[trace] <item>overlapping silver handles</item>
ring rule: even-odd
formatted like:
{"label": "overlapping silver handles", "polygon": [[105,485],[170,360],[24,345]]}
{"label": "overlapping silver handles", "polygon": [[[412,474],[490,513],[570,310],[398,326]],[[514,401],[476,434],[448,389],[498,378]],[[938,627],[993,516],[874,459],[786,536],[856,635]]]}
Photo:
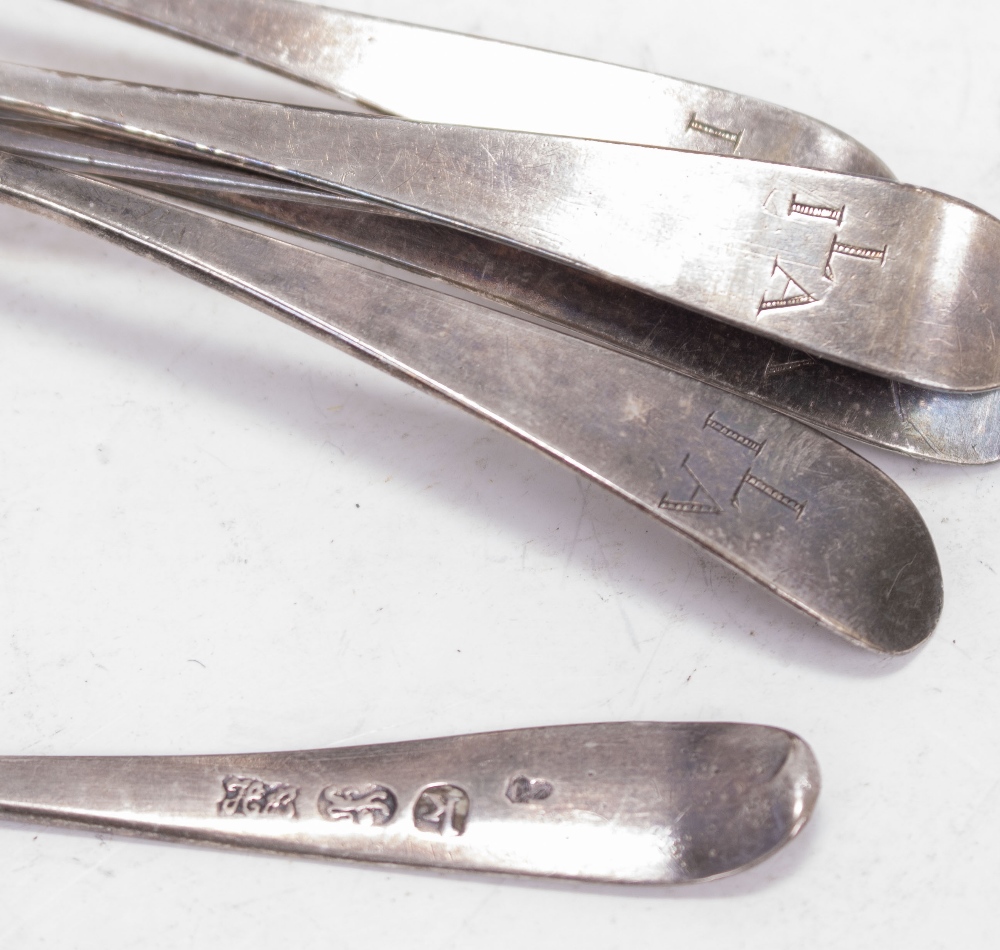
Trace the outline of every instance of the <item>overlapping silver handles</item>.
{"label": "overlapping silver handles", "polygon": [[452,400],[597,481],[836,632],[870,649],[896,653],[914,648],[934,629],[942,603],[940,570],[932,542],[919,513],[898,487],[870,464],[827,437],[791,419],[662,368],[435,291],[405,283],[146,196],[9,157],[0,159],[0,198],[87,229],[172,266]]}
{"label": "overlapping silver handles", "polygon": [[893,177],[883,162],[854,139],[817,120],[752,97],[616,65],[358,14],[294,0],[69,0],[79,5],[119,16],[187,38],[369,106],[376,111],[415,120],[533,132],[676,148],[889,178]]}
{"label": "overlapping silver handles", "polygon": [[165,90],[7,65],[0,68],[0,105],[84,125],[376,201],[546,256],[837,362],[932,389],[978,391],[1000,387],[1000,220],[953,198],[898,183],[728,157],[515,132],[427,124]]}

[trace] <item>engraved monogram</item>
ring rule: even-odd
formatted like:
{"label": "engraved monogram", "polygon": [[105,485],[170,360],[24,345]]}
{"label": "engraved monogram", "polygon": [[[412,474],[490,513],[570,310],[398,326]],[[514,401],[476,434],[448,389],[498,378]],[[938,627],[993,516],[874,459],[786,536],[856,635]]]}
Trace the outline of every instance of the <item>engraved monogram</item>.
{"label": "engraved monogram", "polygon": [[[684,456],[680,467],[689,481],[687,492],[674,495],[668,490],[662,497],[658,506],[662,509],[688,514],[703,515],[707,514],[720,515],[723,509],[696,473],[691,463],[692,452]],[[730,497],[731,506],[739,511],[741,495],[746,488],[752,489],[795,514],[797,520],[802,518],[807,504],[794,498],[754,473],[752,465],[744,471]],[[719,418],[717,412],[712,412],[707,418],[702,428],[707,429],[729,440],[752,454],[754,458],[759,457],[767,444],[766,440],[755,439],[740,432]]]}
{"label": "engraved monogram", "polygon": [[741,480],[733,496],[732,503],[734,507],[738,508],[739,495],[744,486],[749,486],[796,513],[796,521],[800,519],[805,509],[805,504],[797,501],[767,483],[762,479],[753,475],[749,468]]}
{"label": "engraved monogram", "polygon": [[523,804],[547,800],[552,794],[554,789],[551,783],[540,779],[532,779],[522,775],[515,778],[510,782],[505,793],[510,802],[514,804]]}
{"label": "engraved monogram", "polygon": [[811,294],[794,279],[789,272],[780,265],[779,259],[775,256],[771,277],[781,275],[783,288],[781,293],[778,297],[768,298],[766,293],[762,296],[757,312],[758,317],[765,311],[797,307],[817,302],[818,298]]}
{"label": "engraved monogram", "polygon": [[851,258],[872,262],[877,262],[880,266],[884,265],[888,246],[884,245],[881,249],[860,247],[840,242],[835,238],[827,260],[824,273],[828,280],[834,280],[833,259],[836,254]]}
{"label": "engraved monogram", "polygon": [[759,456],[766,442],[758,442],[739,433],[717,420],[714,411],[707,419],[703,428],[709,428],[730,439],[748,450],[752,451],[755,456]]}
{"label": "engraved monogram", "polygon": [[328,787],[320,793],[318,805],[321,816],[332,821],[347,821],[362,825],[379,826],[387,824],[395,814],[397,807],[396,797],[390,789],[377,785],[369,785],[361,789]]}
{"label": "engraved monogram", "polygon": [[470,808],[470,801],[466,792],[457,786],[442,784],[427,787],[418,798],[413,811],[414,823],[419,830],[447,837],[456,837],[464,833]]}
{"label": "engraved monogram", "polygon": [[736,132],[724,129],[699,120],[695,113],[690,119],[687,130],[699,133],[722,140],[730,144],[734,153],[738,150],[744,131]]}
{"label": "engraved monogram", "polygon": [[247,817],[251,818],[272,817],[280,817],[293,818],[297,817],[295,804],[299,789],[283,783],[270,784],[255,778],[228,776],[223,780],[224,795],[218,806],[219,815],[226,817]]}
{"label": "engraved monogram", "polygon": [[687,454],[681,464],[681,468],[690,478],[694,484],[694,488],[689,498],[679,500],[670,497],[669,491],[664,494],[659,503],[661,509],[686,513],[703,514],[721,514],[721,508],[689,465],[691,453]]}
{"label": "engraved monogram", "polygon": [[765,379],[793,372],[807,366],[817,365],[818,361],[807,354],[790,351],[789,357],[783,361],[775,361],[773,356],[769,357],[764,373]]}
{"label": "engraved monogram", "polygon": [[798,196],[793,193],[788,213],[789,217],[794,214],[810,217],[832,220],[836,222],[838,226],[842,225],[846,209],[846,205],[836,208],[827,206],[810,204],[798,200]]}
{"label": "engraved monogram", "polygon": [[[820,302],[822,298],[818,289],[805,286],[803,282],[806,278],[796,278],[776,255],[772,268],[770,289],[764,291],[757,309],[757,318],[767,312],[804,306]],[[834,266],[835,259],[839,257],[885,266],[889,246],[869,247],[850,243],[841,239],[839,231],[833,237],[823,268],[823,277],[832,284],[837,278]],[[829,221],[839,229],[843,226],[847,215],[847,205],[838,207],[804,201],[796,194],[792,194],[786,216],[800,216],[822,221]],[[775,294],[775,283],[779,290]]]}

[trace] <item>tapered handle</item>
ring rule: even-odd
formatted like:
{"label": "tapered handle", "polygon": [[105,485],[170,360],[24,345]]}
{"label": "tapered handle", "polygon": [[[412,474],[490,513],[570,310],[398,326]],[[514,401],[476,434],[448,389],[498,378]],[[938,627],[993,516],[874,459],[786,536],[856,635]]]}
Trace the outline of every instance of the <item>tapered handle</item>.
{"label": "tapered handle", "polygon": [[672,884],[718,877],[759,862],[791,839],[811,815],[819,789],[819,773],[809,746],[787,731],[761,726],[729,724],[615,723],[530,729],[343,749],[258,755],[146,758],[0,758],[0,817],[95,828],[152,837],[388,863],[617,882]]}

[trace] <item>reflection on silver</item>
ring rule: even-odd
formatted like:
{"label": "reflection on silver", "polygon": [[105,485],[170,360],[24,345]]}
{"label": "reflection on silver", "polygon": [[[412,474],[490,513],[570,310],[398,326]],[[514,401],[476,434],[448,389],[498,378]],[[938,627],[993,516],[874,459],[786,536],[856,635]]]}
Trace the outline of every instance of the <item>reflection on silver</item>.
{"label": "reflection on silver", "polygon": [[[513,248],[405,216],[401,212],[348,197],[118,143],[117,149],[78,130],[55,129],[40,122],[15,124],[0,124],[0,148],[100,176],[152,185],[224,209],[338,244],[440,279],[443,286],[466,289],[704,381],[816,425],[914,457],[953,463],[982,464],[1000,460],[1000,391],[976,394],[941,393],[904,385],[815,358],[731,326],[703,319],[668,303]],[[798,201],[797,213],[839,221],[844,209],[809,208]]]}
{"label": "reflection on silver", "polygon": [[525,131],[703,151],[888,178],[892,175],[879,159],[853,139],[817,120],[748,96],[600,62],[401,23],[289,0],[70,0],[88,8],[117,15],[235,55],[385,113],[422,121]]}
{"label": "reflection on silver", "polygon": [[[426,288],[408,284],[121,188],[0,156],[0,198],[82,227],[175,267],[449,399],[525,440],[608,488],[840,634],[869,649],[897,653],[915,648],[936,625],[942,602],[940,568],[927,528],[906,496],[876,469],[838,444],[792,420],[662,368]],[[720,509],[712,514],[663,508],[661,502],[691,488],[680,465],[684,459]]]}
{"label": "reflection on silver", "polygon": [[[521,730],[373,746],[258,755],[100,758],[0,757],[0,818],[65,825],[170,840],[459,870],[501,872],[625,883],[675,884],[716,878],[758,863],[799,833],[813,811],[821,782],[810,747],[792,733],[763,726],[732,724],[611,723]],[[415,802],[412,820],[402,810],[393,821],[328,820],[304,809],[307,801],[331,801],[325,793],[334,777],[340,789],[369,789],[376,773],[402,801]],[[274,811],[264,820],[238,820],[218,808],[219,776],[268,775],[268,783],[299,790],[300,811]],[[504,790],[511,765],[517,762],[535,775],[546,774],[560,793],[523,807],[513,807]],[[450,775],[448,784],[433,783],[436,775]]]}
{"label": "reflection on silver", "polygon": [[[428,124],[164,90],[7,65],[0,68],[0,103],[11,109],[64,120],[380,203],[551,258],[830,360],[923,387],[961,392],[1000,388],[1000,221],[947,195],[893,182],[714,155],[526,133]],[[937,277],[942,268],[962,276],[965,291],[954,306],[942,306]],[[806,196],[818,206],[845,208],[841,221],[793,213]]]}

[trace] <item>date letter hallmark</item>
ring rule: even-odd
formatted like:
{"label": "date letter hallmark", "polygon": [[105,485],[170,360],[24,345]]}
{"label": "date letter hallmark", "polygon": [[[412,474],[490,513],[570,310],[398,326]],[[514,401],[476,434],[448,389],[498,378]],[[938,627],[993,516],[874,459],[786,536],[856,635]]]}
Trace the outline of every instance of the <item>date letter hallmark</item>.
{"label": "date letter hallmark", "polygon": [[321,816],[332,821],[346,821],[368,826],[381,826],[386,824],[394,817],[397,807],[397,799],[393,792],[384,786],[369,785],[362,789],[328,787],[319,794],[318,808]]}
{"label": "date letter hallmark", "polygon": [[527,804],[547,800],[553,793],[554,789],[551,783],[540,779],[531,779],[523,775],[515,778],[509,783],[505,795],[512,804]]}
{"label": "date letter hallmark", "polygon": [[693,113],[686,131],[700,133],[730,143],[734,155],[738,150],[745,131],[735,132],[721,128],[699,120],[696,114]]}
{"label": "date letter hallmark", "polygon": [[295,804],[299,789],[283,783],[270,784],[255,778],[228,776],[223,780],[224,795],[217,808],[221,817],[247,817],[252,818],[273,817],[296,818],[297,814]]}
{"label": "date letter hallmark", "polygon": [[764,312],[782,309],[805,306],[817,302],[818,298],[809,292],[796,281],[789,272],[782,267],[776,256],[772,270],[772,278],[780,274],[783,288],[780,296],[769,298],[766,292],[762,297],[758,307],[757,313],[758,319]]}
{"label": "date letter hallmark", "polygon": [[466,791],[454,785],[434,785],[426,788],[420,795],[414,807],[413,815],[415,825],[419,830],[430,833],[435,833],[444,837],[457,837],[464,833],[470,808],[470,801]]}

